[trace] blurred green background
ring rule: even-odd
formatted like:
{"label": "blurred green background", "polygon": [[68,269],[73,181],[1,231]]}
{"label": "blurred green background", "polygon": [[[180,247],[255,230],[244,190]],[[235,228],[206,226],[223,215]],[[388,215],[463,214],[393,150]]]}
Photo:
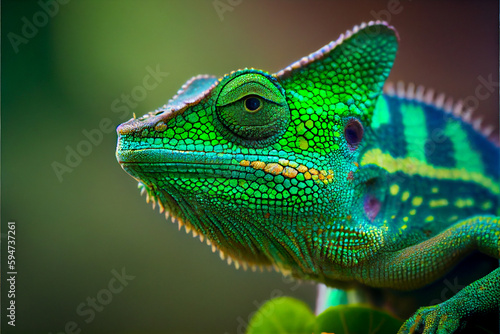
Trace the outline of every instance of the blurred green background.
{"label": "blurred green background", "polygon": [[[1,7],[2,41],[2,98],[1,102],[2,142],[2,279],[5,275],[6,222],[17,221],[17,243],[16,328],[7,327],[5,315],[1,318],[3,333],[60,333],[71,320],[84,333],[240,333],[249,317],[263,301],[280,294],[294,296],[314,305],[315,285],[284,280],[280,274],[244,272],[227,265],[204,244],[179,231],[140,197],[134,180],[121,170],[115,159],[116,133],[108,133],[78,165],[58,179],[53,169],[54,161],[65,164],[68,146],[74,150],[85,137],[82,131],[96,129],[102,119],[109,118],[115,127],[123,121],[124,114],[112,112],[112,102],[142,85],[148,67],[169,73],[158,85],[130,107],[125,118],[143,114],[164,104],[190,76],[202,73],[222,75],[238,68],[255,67],[274,72],[319,48],[356,24],[378,18],[389,20],[398,30],[401,40],[400,49],[390,80],[410,82],[434,88],[455,98],[474,96],[482,78],[490,78],[498,85],[498,1],[448,1],[382,1],[228,1],[187,1],[75,0],[53,7],[55,0],[23,1],[4,0]],[[77,308],[89,298],[105,298],[113,269],[119,272],[123,269],[134,278],[91,319],[89,313],[77,314]],[[498,87],[489,96],[479,101],[478,112],[491,124],[498,125]],[[3,279],[2,315],[6,307],[5,284]],[[26,22],[40,24],[30,31]],[[54,16],[43,14],[45,6]]]}

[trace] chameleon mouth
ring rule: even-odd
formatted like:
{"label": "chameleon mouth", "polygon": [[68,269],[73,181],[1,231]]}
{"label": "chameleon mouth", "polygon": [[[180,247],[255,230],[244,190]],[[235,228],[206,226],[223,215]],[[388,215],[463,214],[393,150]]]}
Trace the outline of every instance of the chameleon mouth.
{"label": "chameleon mouth", "polygon": [[188,151],[165,149],[148,149],[126,150],[117,149],[117,159],[120,164],[127,163],[140,163],[144,164],[151,163],[192,164],[210,165],[211,164],[226,165],[231,164],[231,160],[234,155],[224,153],[193,151]]}
{"label": "chameleon mouth", "polygon": [[245,172],[245,168],[236,161],[235,156],[225,153],[191,151],[184,151],[165,149],[144,149],[140,150],[131,150],[117,151],[117,159],[124,170],[133,175],[148,173],[163,173],[167,176],[170,174],[178,176],[183,176],[193,178],[236,178],[241,177],[240,173]]}
{"label": "chameleon mouth", "polygon": [[248,155],[217,152],[190,151],[166,149],[148,149],[126,150],[120,149],[120,141],[116,155],[118,161],[129,174],[138,176],[147,173],[163,173],[167,176],[171,173],[178,176],[183,174],[187,177],[200,178],[207,177],[216,178],[247,179],[256,177],[252,175],[259,170],[274,176],[280,175],[288,179],[295,179],[306,182],[310,180],[321,185],[326,185],[335,181],[334,171],[330,169],[323,169],[315,168],[304,161],[300,163],[268,154],[269,162],[260,161],[261,156],[255,155]]}

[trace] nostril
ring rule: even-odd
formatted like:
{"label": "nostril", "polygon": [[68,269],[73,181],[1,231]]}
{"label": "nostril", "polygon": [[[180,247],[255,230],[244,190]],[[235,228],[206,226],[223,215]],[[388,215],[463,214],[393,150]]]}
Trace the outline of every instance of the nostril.
{"label": "nostril", "polygon": [[150,126],[149,122],[145,122],[142,118],[133,118],[119,125],[116,130],[118,135],[128,135],[142,131],[145,127],[150,127]]}
{"label": "nostril", "polygon": [[157,123],[154,128],[156,132],[162,132],[166,130],[167,129],[167,125],[162,121],[161,121]]}
{"label": "nostril", "polygon": [[130,134],[130,133],[133,128],[134,127],[130,126],[129,122],[125,123],[123,123],[119,125],[116,129],[118,135],[125,135]]}

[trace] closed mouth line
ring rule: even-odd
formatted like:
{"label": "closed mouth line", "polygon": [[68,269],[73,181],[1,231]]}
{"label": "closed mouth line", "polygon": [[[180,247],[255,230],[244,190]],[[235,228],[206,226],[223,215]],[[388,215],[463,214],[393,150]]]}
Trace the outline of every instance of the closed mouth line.
{"label": "closed mouth line", "polygon": [[186,164],[193,165],[197,164],[204,165],[229,165],[233,164],[232,160],[236,157],[234,154],[212,152],[184,151],[165,149],[141,149],[139,150],[125,150],[117,152],[118,161],[122,164],[126,163],[129,164],[135,163],[140,164],[150,163],[162,164]]}
{"label": "closed mouth line", "polygon": [[241,178],[241,173],[245,173],[246,168],[241,166],[236,160],[236,155],[232,154],[211,152],[183,151],[178,151],[166,149],[142,149],[140,150],[126,150],[117,152],[118,160],[122,167],[130,173],[135,174],[134,172],[161,173],[166,173],[174,175],[178,175],[217,178]]}
{"label": "closed mouth line", "polygon": [[209,152],[176,150],[166,149],[139,149],[137,150],[117,150],[117,156],[118,160],[122,167],[145,172],[168,172],[184,174],[213,175],[216,177],[239,178],[245,178],[241,173],[253,173],[257,170],[261,170],[274,176],[281,175],[287,178],[300,178],[300,180],[307,180],[311,179],[316,182],[326,184],[330,183],[334,181],[334,171],[325,169],[319,170],[312,167],[308,167],[286,159],[276,156],[272,156],[273,160],[265,162],[260,160],[261,156],[238,153]]}

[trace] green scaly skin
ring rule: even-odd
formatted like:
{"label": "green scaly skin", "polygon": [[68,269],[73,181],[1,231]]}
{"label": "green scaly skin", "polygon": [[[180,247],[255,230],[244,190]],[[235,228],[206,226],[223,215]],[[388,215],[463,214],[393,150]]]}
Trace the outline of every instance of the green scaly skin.
{"label": "green scaly skin", "polygon": [[[497,198],[499,193],[498,148],[469,124],[451,112],[438,100],[432,103],[412,94],[382,94],[382,88],[395,59],[398,42],[396,31],[382,21],[359,26],[337,40],[275,74],[253,69],[235,71],[219,79],[212,76],[199,76],[189,80],[169,103],[156,111],[118,126],[117,159],[125,171],[137,180],[150,199],[175,220],[219,250],[222,257],[244,266],[274,266],[284,273],[342,288],[364,286],[408,290],[420,288],[440,278],[473,250],[500,259],[500,229]],[[401,334],[423,329],[425,333],[450,333],[464,324],[469,316],[497,308],[500,300],[500,270],[496,269],[488,275],[474,282],[443,303],[420,309],[400,329]]]}

